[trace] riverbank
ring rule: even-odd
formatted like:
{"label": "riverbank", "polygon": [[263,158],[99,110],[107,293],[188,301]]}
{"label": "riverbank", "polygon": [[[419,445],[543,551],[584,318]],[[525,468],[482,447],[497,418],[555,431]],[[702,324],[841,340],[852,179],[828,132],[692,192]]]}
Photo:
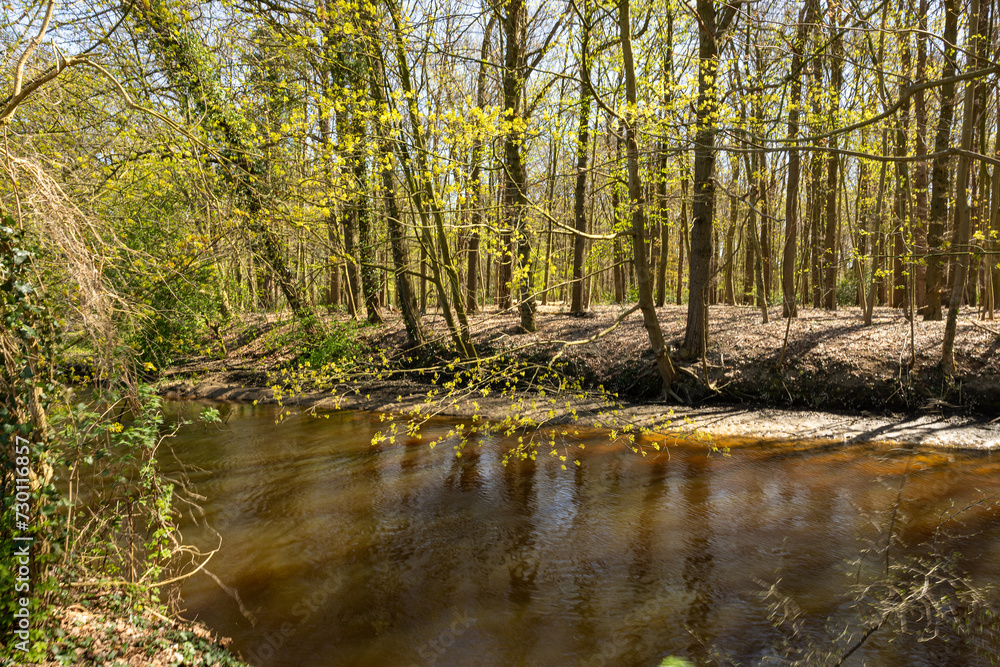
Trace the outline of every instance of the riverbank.
{"label": "riverbank", "polygon": [[[708,357],[683,365],[685,380],[674,388],[674,401],[664,402],[641,321],[636,313],[608,332],[624,309],[600,306],[590,317],[572,317],[552,307],[541,307],[535,334],[519,334],[514,313],[487,312],[472,318],[473,341],[482,356],[502,354],[526,363],[545,364],[557,356],[566,364],[563,371],[589,391],[601,387],[620,404],[617,419],[640,423],[670,415],[670,428],[687,433],[696,431],[713,435],[778,439],[818,438],[845,441],[900,441],[951,447],[1000,448],[1000,336],[968,314],[960,322],[956,346],[957,374],[949,383],[936,368],[944,322],[910,322],[894,309],[876,309],[872,327],[862,327],[860,312],[830,312],[807,309],[791,324],[785,345],[786,321],[776,317],[764,325],[757,309],[713,306],[710,324],[712,343]],[[223,331],[227,357],[197,357],[162,373],[159,392],[171,398],[274,402],[322,410],[347,409],[406,412],[426,403],[431,377],[405,369],[329,389],[276,396],[270,387],[282,369],[292,367],[298,352],[287,343],[290,320],[272,316],[239,323]],[[530,392],[518,394],[519,413],[538,423],[558,423],[575,415],[579,424],[608,425],[608,406],[591,393],[555,407]],[[434,415],[502,419],[511,413],[511,397],[455,394],[433,406]],[[400,320],[390,316],[384,326],[362,328],[357,334],[365,348],[400,357],[406,338]],[[667,341],[677,341],[683,332],[685,308],[672,305],[659,310]],[[428,316],[424,324],[443,339],[444,330],[439,317]],[[430,364],[426,354],[417,365]]]}

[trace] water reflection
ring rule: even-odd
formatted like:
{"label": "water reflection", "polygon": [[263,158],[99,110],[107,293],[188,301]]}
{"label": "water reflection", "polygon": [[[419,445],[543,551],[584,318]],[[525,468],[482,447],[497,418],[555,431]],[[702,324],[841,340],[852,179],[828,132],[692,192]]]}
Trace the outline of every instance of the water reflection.
{"label": "water reflection", "polygon": [[[300,417],[277,426],[271,407],[234,406],[224,427],[189,426],[173,446],[204,501],[207,523],[222,536],[223,548],[209,565],[217,580],[201,573],[187,581],[182,592],[188,612],[234,640],[235,649],[254,665],[655,665],[666,655],[680,655],[697,664],[771,664],[784,642],[801,651],[849,646],[844,629],[863,630],[848,593],[859,571],[850,562],[884,534],[903,474],[910,466],[894,530],[914,554],[935,540],[965,555],[961,562],[981,584],[1000,578],[1000,524],[993,504],[976,502],[999,490],[1000,468],[991,455],[892,450],[871,447],[743,446],[726,457],[697,445],[678,444],[647,458],[603,443],[599,434],[587,434],[578,467],[547,456],[501,465],[504,442],[471,440],[458,458],[448,441],[432,450],[424,443],[449,431],[446,422],[425,427],[424,438],[371,446],[371,436],[381,424],[375,415],[342,412],[322,419]],[[928,642],[880,629],[852,658],[856,664],[987,664],[969,640],[947,636]],[[772,624],[763,592],[776,582],[803,615],[798,626]],[[183,526],[185,540],[204,548],[215,547],[216,533],[189,522]],[[864,577],[877,572],[885,555],[878,551],[863,564]],[[175,403],[170,409],[191,416],[200,406]]]}

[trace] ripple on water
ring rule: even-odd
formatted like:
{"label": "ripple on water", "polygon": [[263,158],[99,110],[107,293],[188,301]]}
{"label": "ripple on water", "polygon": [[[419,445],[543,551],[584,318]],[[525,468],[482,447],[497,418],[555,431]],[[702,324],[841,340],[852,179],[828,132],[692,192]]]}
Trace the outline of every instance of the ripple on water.
{"label": "ripple on water", "polygon": [[[587,450],[572,450],[582,463],[565,469],[552,457],[501,464],[505,440],[484,440],[457,459],[448,442],[434,449],[414,440],[371,446],[379,418],[354,412],[325,419],[293,418],[277,426],[273,407],[241,408],[221,429],[188,426],[173,446],[184,463],[201,468],[189,477],[205,501],[206,520],[222,536],[223,546],[209,566],[227,588],[202,575],[190,578],[182,590],[188,609],[234,640],[234,647],[258,665],[476,664],[480,665],[657,664],[664,655],[684,655],[696,663],[762,664],[792,632],[769,621],[767,590],[772,588],[803,617],[798,646],[837,647],[843,629],[860,627],[850,588],[858,571],[851,564],[867,547],[880,544],[901,486],[903,503],[893,528],[917,555],[935,537],[968,556],[961,562],[983,582],[1000,580],[1000,520],[994,506],[981,500],[1000,491],[1000,467],[991,456],[825,443],[759,445],[743,442],[728,457],[699,446],[676,445],[645,458],[609,445],[600,432],[583,432]],[[915,637],[879,632],[857,655],[868,664],[986,664],[956,641],[919,642]],[[210,543],[215,533],[186,524],[185,540]],[[423,442],[447,433],[451,422],[427,425]],[[861,571],[871,577],[885,560],[876,549]]]}

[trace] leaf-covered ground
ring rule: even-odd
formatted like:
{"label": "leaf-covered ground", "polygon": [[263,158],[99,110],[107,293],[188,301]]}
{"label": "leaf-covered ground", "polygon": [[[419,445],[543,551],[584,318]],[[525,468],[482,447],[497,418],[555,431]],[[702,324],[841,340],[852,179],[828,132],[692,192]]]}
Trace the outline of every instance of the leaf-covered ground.
{"label": "leaf-covered ground", "polygon": [[217,638],[202,625],[171,620],[151,609],[134,609],[127,601],[127,597],[111,593],[84,599],[55,611],[56,641],[49,644],[47,660],[41,663],[47,667],[71,666],[89,667],[93,665],[141,667],[210,667],[240,667],[244,665],[227,651],[229,640]]}
{"label": "leaf-covered ground", "polygon": [[[955,348],[956,374],[950,383],[938,370],[945,322],[908,321],[898,309],[876,308],[872,326],[864,326],[859,308],[848,308],[833,312],[805,308],[790,324],[773,308],[769,324],[763,324],[760,310],[747,307],[713,306],[710,311],[710,351],[706,358],[679,362],[688,371],[674,393],[686,404],[720,403],[863,411],[949,409],[955,407],[981,415],[1000,415],[1000,323],[978,320],[972,310],[962,311]],[[625,307],[600,305],[588,317],[574,317],[553,306],[539,308],[537,333],[520,333],[517,313],[489,311],[470,318],[474,341],[482,356],[501,352],[543,363],[559,354],[570,373],[582,378],[586,387],[602,386],[625,399],[638,402],[659,399],[661,388],[640,316],[636,311],[615,326]],[[269,315],[232,325],[227,332],[228,357],[220,360],[217,355],[193,358],[167,375],[215,372],[237,384],[264,385],[265,372],[291,360],[299,352],[282,335],[292,327],[287,319]],[[376,347],[399,352],[406,340],[399,316],[389,312],[384,326],[361,329],[360,335]],[[658,310],[666,340],[676,346],[685,331],[686,306],[667,306]],[[430,313],[423,320],[439,341],[447,342],[447,332],[440,314]]]}

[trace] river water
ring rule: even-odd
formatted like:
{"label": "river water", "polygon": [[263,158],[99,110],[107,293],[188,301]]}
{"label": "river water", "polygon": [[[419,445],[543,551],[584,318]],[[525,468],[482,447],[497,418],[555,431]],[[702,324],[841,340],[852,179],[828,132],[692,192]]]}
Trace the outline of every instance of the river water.
{"label": "river water", "polygon": [[[198,522],[182,503],[184,542],[206,548],[222,545],[205,569],[186,581],[181,591],[187,613],[233,640],[233,648],[252,664],[262,666],[337,665],[657,665],[668,655],[696,664],[786,664],[789,656],[829,665],[858,645],[844,665],[977,665],[998,652],[996,622],[968,633],[955,626],[974,615],[956,599],[967,583],[988,603],[998,602],[991,583],[1000,581],[1000,515],[991,499],[1000,489],[1000,457],[988,453],[952,452],[868,445],[733,442],[727,455],[700,443],[666,442],[643,457],[593,429],[568,434],[553,457],[546,446],[535,461],[501,462],[517,435],[470,443],[459,458],[447,441],[431,450],[426,441],[448,432],[457,422],[439,421],[423,426],[423,440],[407,438],[372,446],[372,435],[385,425],[376,414],[352,412],[277,420],[274,406],[219,405],[225,425],[189,424],[171,444],[205,510]],[[192,420],[206,404],[169,403],[168,413]],[[882,609],[910,596],[903,614]]]}

